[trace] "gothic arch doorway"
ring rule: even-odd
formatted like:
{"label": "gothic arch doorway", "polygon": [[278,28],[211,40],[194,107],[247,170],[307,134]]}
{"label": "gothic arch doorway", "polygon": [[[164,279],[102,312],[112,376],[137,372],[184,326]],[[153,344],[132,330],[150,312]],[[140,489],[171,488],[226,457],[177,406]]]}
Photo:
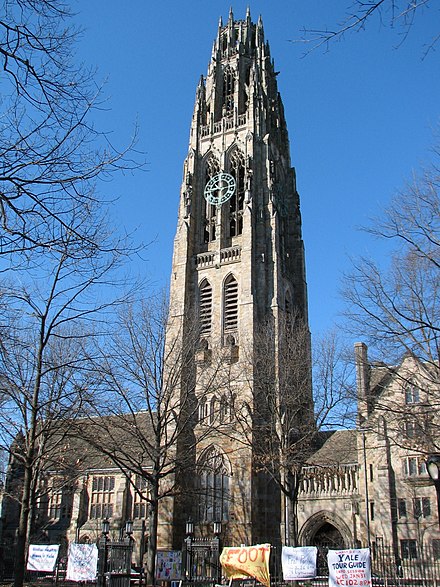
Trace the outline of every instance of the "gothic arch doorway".
{"label": "gothic arch doorway", "polygon": [[350,529],[344,521],[338,516],[332,512],[321,511],[310,518],[304,525],[300,533],[300,543],[304,545],[318,546],[318,574],[325,575],[328,573],[327,560],[327,553],[329,549],[342,549],[349,548],[353,543],[353,538]]}
{"label": "gothic arch doorway", "polygon": [[313,545],[325,547],[328,549],[340,549],[345,548],[344,540],[341,534],[338,529],[331,524],[326,521],[316,532],[314,538]]}
{"label": "gothic arch doorway", "polygon": [[317,562],[319,575],[326,574],[327,570],[327,554],[329,549],[333,550],[346,548],[342,535],[337,528],[328,522],[326,522],[317,530],[313,539],[313,545],[318,547],[318,560]]}

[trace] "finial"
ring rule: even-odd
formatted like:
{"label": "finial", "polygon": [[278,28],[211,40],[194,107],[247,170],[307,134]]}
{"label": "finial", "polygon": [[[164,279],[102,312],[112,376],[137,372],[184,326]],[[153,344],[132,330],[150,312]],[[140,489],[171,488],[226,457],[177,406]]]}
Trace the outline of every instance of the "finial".
{"label": "finial", "polygon": [[249,20],[251,19],[251,16],[249,4],[247,7],[246,14],[246,19]]}
{"label": "finial", "polygon": [[230,7],[229,16],[229,21],[232,22],[233,20],[233,13],[232,6]]}
{"label": "finial", "polygon": [[218,27],[221,28],[223,27],[222,15],[221,17],[220,15]]}

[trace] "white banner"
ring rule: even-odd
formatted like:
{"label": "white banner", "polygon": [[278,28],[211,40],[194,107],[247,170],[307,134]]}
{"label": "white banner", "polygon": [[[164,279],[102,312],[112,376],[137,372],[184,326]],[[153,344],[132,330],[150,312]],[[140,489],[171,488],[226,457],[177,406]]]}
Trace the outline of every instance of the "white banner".
{"label": "white banner", "polygon": [[49,572],[54,572],[59,551],[59,545],[34,545],[30,544],[29,548],[27,566],[27,570]]}
{"label": "white banner", "polygon": [[299,580],[305,580],[314,578],[316,574],[317,547],[313,546],[305,547],[291,547],[283,546],[282,551],[282,563],[283,579],[288,581]]}
{"label": "white banner", "polygon": [[372,587],[371,576],[370,553],[368,548],[363,549],[329,550],[328,555],[329,581],[329,587]]}
{"label": "white banner", "polygon": [[69,545],[66,580],[69,580],[77,582],[82,581],[92,581],[97,577],[98,547],[94,544],[81,544],[73,543]]}

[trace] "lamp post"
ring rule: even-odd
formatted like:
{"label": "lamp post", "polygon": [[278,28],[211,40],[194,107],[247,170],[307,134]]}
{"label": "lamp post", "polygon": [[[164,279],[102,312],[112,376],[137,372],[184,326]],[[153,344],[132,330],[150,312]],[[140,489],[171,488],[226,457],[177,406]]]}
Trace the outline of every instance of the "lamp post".
{"label": "lamp post", "polygon": [[101,572],[99,576],[101,586],[105,586],[105,578],[107,570],[107,565],[108,551],[107,547],[109,530],[110,530],[110,523],[108,518],[104,518],[102,521],[101,536],[101,550],[103,559],[101,565]]}
{"label": "lamp post", "polygon": [[188,518],[186,525],[186,537],[184,541],[186,554],[185,561],[185,571],[186,579],[190,581],[192,580],[192,538],[194,531],[194,524],[191,518]]}
{"label": "lamp post", "polygon": [[125,534],[128,540],[130,543],[133,532],[133,524],[132,520],[127,520],[125,523]]}
{"label": "lamp post", "polygon": [[440,454],[433,454],[428,456],[426,463],[427,470],[430,477],[433,482],[436,491],[437,499],[437,506],[438,516],[439,530],[440,528]]}
{"label": "lamp post", "polygon": [[213,531],[214,535],[213,546],[214,554],[216,561],[216,571],[217,569],[216,578],[217,584],[221,584],[221,576],[222,574],[221,569],[220,558],[221,550],[220,537],[222,529],[222,523],[216,520],[213,524]]}

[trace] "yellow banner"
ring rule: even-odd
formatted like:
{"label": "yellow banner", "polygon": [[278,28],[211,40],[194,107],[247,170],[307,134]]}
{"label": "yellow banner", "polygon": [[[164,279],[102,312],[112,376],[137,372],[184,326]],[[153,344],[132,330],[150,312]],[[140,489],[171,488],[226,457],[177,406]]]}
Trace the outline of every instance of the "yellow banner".
{"label": "yellow banner", "polygon": [[262,544],[246,547],[227,547],[223,548],[220,558],[220,562],[223,568],[226,577],[232,579],[251,577],[268,587],[270,587],[269,560],[270,554],[270,544]]}

